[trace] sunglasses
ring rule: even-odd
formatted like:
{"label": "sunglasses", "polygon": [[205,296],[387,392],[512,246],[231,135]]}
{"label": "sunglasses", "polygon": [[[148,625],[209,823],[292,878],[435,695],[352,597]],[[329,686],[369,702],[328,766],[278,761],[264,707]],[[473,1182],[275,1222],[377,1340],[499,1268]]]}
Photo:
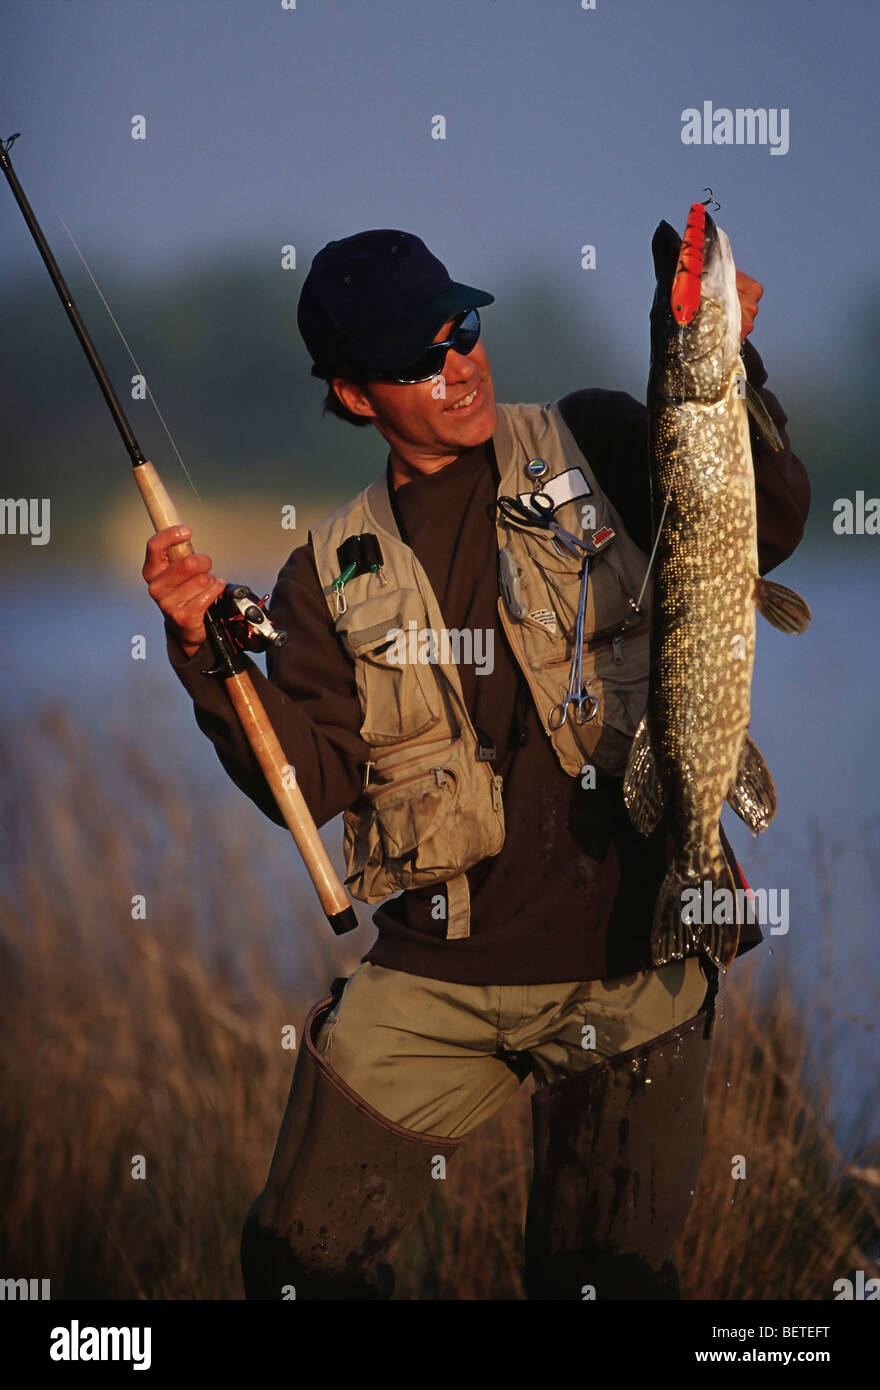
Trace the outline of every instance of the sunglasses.
{"label": "sunglasses", "polygon": [[433,343],[411,367],[399,371],[373,370],[367,373],[369,379],[393,382],[400,384],[415,384],[427,381],[441,374],[447,353],[451,347],[461,355],[467,355],[473,350],[480,336],[480,318],[477,309],[471,309],[463,314],[456,324],[451,337],[443,342]]}

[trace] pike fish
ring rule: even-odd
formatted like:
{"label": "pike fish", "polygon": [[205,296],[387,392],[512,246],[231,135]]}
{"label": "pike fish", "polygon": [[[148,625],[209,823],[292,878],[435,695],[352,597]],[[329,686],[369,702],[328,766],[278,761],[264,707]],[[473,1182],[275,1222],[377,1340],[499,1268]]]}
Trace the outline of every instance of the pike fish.
{"label": "pike fish", "polygon": [[[699,307],[674,315],[670,296],[685,260],[680,239],[668,222],[659,223],[652,244],[657,286],[651,317],[651,364],[648,388],[655,543],[650,685],[647,708],[632,745],[624,781],[624,798],[635,827],[647,835],[664,819],[675,841],[674,855],[656,903],[650,946],[655,965],[682,958],[694,945],[723,969],[736,955],[741,921],[731,870],[720,841],[719,822],[725,800],[755,834],[765,829],[776,812],[776,793],[765,761],[748,733],[757,608],[770,623],[784,632],[803,632],[811,621],[808,605],[794,591],[759,576],[754,475],[748,426],[746,373],[740,354],[741,313],[729,240],[706,213],[698,287]],[[777,449],[782,443],[758,393],[748,401],[762,431]],[[712,884],[712,922],[692,905],[706,902],[705,882]]]}

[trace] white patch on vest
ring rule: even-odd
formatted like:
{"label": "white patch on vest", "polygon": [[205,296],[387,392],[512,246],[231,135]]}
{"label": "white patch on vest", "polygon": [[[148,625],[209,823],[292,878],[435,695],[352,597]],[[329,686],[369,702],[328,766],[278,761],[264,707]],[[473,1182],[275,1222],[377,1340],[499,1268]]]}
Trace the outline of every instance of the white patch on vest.
{"label": "white patch on vest", "polygon": [[546,609],[539,609],[530,612],[528,616],[546,627],[549,631],[555,635],[557,628],[557,616],[555,611]]}
{"label": "white patch on vest", "polygon": [[[544,495],[550,497],[557,508],[568,502],[591,494],[591,489],[580,468],[571,468],[548,480],[541,490]],[[529,507],[533,492],[519,494],[519,500]]]}

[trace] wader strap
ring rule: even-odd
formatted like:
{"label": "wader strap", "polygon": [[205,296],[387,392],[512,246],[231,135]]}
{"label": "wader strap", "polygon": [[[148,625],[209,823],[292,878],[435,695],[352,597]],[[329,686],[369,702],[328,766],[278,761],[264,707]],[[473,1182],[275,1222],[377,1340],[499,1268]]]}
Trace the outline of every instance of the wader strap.
{"label": "wader strap", "polygon": [[447,911],[448,917],[446,939],[467,938],[470,934],[470,899],[467,875],[463,873],[445,882],[447,898]]}

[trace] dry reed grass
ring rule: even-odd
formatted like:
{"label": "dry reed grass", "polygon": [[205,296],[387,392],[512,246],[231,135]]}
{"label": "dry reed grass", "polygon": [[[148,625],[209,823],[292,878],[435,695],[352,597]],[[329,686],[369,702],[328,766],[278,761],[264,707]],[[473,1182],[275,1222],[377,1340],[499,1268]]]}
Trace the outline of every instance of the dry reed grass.
{"label": "dry reed grass", "polygon": [[[351,969],[359,953],[334,941],[309,901],[290,913],[305,965],[297,998],[280,970],[277,910],[251,852],[244,861],[233,819],[195,815],[136,744],[106,746],[99,765],[81,733],[57,712],[7,741],[2,812],[9,858],[0,880],[0,1037],[4,1061],[0,1097],[0,1275],[51,1277],[53,1298],[208,1299],[241,1297],[237,1246],[244,1212],[263,1182],[289,1087],[292,1054],[280,1048],[282,1025],[301,1022],[332,976]],[[868,1249],[880,1230],[872,1189],[846,1175],[849,1166],[877,1167],[877,1150],[842,1156],[826,1129],[826,1095],[813,1093],[803,1070],[807,1029],[790,997],[776,998],[772,1011],[758,1004],[754,967],[743,962],[729,977],[710,1066],[703,1172],[680,1248],[684,1296],[699,1299],[830,1298],[833,1281],[855,1268],[872,1269]],[[458,1154],[455,1193],[438,1191],[397,1252],[398,1299],[522,1299],[522,1228],[530,1176],[528,1083]],[[131,896],[148,892],[147,921],[131,920]],[[731,1180],[733,1154],[746,1155],[748,1180]],[[145,1156],[146,1181],[131,1178],[133,1155]]]}

